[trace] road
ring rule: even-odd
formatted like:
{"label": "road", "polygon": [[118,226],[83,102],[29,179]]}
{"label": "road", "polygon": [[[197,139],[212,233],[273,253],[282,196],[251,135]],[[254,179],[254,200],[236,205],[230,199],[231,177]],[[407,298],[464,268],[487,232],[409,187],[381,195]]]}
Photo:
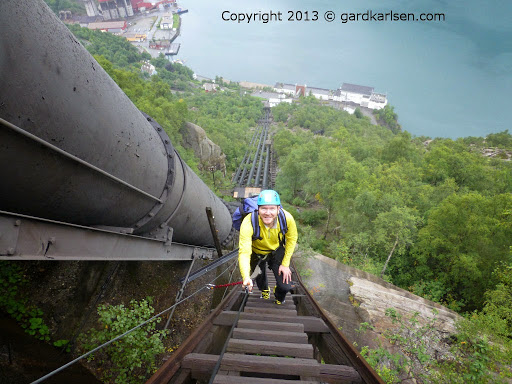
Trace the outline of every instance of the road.
{"label": "road", "polygon": [[125,33],[135,33],[146,34],[146,41],[142,42],[133,42],[132,44],[137,47],[141,47],[153,57],[157,57],[165,51],[161,50],[149,49],[149,42],[153,40],[170,40],[176,32],[172,30],[161,30],[157,28],[163,15],[169,14],[172,12],[172,8],[164,10],[156,10],[149,13],[133,17],[127,20],[129,25]]}

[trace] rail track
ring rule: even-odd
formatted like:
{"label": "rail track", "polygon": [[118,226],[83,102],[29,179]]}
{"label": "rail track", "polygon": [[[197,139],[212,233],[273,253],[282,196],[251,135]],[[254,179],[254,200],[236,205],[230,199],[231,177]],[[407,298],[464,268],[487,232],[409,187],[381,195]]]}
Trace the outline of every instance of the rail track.
{"label": "rail track", "polygon": [[264,110],[264,116],[259,122],[259,124],[252,137],[247,150],[242,161],[235,174],[232,181],[239,187],[251,187],[264,189],[273,188],[273,181],[271,173],[272,157],[271,144],[269,139],[269,131],[271,120],[270,108],[266,107]]}
{"label": "rail track", "polygon": [[[223,301],[149,380],[147,384],[160,384],[199,383],[208,382],[218,384],[242,383],[247,384],[327,383],[384,383],[353,346],[324,313],[318,304],[302,284],[300,277],[294,272],[295,286],[282,305],[275,305],[272,300],[261,299],[257,287],[250,295],[238,287],[232,289]],[[215,374],[216,365],[220,360],[220,370]],[[276,284],[269,275],[269,285]]]}

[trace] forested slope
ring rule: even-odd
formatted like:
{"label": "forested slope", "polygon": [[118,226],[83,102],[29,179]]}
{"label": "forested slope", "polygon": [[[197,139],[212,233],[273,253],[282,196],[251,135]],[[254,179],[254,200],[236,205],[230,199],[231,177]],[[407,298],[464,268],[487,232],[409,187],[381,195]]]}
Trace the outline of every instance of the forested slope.
{"label": "forested slope", "polygon": [[[431,300],[439,302],[464,315],[465,319],[457,324],[458,330],[447,343],[450,347],[448,360],[427,352],[435,342],[431,326],[420,326],[414,316],[409,321],[390,307],[389,313],[397,329],[384,331],[383,336],[401,349],[401,354],[397,355],[384,348],[363,348],[366,357],[388,383],[397,383],[409,375],[421,383],[502,383],[511,378],[512,348],[512,165],[510,159],[512,137],[507,131],[480,138],[442,139],[414,138],[407,132],[392,133],[388,128],[372,126],[367,118],[352,116],[342,111],[322,106],[313,98],[307,98],[290,106],[282,104],[272,109],[279,126],[273,142],[279,154],[277,188],[290,206],[285,206],[298,218],[302,248],[310,247],[343,263],[382,277],[396,285]],[[496,157],[483,156],[492,152]],[[324,135],[315,135],[320,130]]]}
{"label": "forested slope", "polygon": [[[490,159],[481,155],[484,140],[470,139],[438,139],[424,143],[425,138],[412,138],[408,132],[393,134],[388,130],[332,108],[321,108],[312,98],[295,105],[278,105],[273,111],[278,121],[285,121],[275,136],[275,146],[279,155],[278,189],[289,202],[302,207],[297,215],[315,231],[311,244],[315,249],[356,267],[377,274],[384,273],[390,281],[413,292],[464,310],[481,309],[484,301],[483,293],[497,284],[492,272],[503,263],[510,265],[511,259],[510,249],[512,234],[512,163],[498,158]],[[502,142],[509,146],[510,135],[502,132]],[[325,135],[319,136],[311,132],[324,129]]]}

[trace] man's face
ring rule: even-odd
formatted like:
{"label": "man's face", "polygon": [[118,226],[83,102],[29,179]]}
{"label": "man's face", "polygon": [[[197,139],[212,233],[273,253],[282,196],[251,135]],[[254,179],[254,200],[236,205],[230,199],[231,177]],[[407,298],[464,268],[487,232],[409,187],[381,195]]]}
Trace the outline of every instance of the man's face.
{"label": "man's face", "polygon": [[275,205],[261,205],[263,206],[259,206],[259,214],[262,219],[263,223],[267,226],[272,226],[274,222],[274,221],[277,217],[279,207]]}

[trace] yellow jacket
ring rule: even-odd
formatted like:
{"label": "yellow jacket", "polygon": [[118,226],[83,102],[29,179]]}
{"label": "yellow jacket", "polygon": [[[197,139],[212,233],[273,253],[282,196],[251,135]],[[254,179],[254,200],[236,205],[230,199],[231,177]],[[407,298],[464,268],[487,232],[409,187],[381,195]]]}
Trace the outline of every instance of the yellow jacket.
{"label": "yellow jacket", "polygon": [[[251,213],[243,219],[240,229],[239,242],[239,266],[243,281],[251,275],[250,267],[250,263],[252,252],[262,255],[266,255],[279,247],[279,240],[278,236],[280,232],[279,220],[276,219],[276,225],[272,228],[267,228],[263,223],[261,217],[259,217],[260,233],[262,240],[252,240],[253,230],[251,220]],[[298,239],[297,229],[295,221],[291,214],[284,210],[288,228],[285,236],[286,240],[285,250],[285,254],[281,265],[288,267]]]}

